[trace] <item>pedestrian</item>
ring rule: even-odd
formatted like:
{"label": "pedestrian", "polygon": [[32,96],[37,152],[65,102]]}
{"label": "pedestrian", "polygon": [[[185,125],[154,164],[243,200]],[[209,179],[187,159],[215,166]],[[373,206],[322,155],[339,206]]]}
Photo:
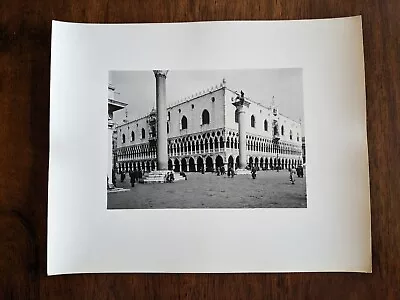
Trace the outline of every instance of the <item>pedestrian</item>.
{"label": "pedestrian", "polygon": [[135,180],[134,171],[130,170],[129,172],[131,187],[134,187],[135,183]]}
{"label": "pedestrian", "polygon": [[254,180],[256,177],[256,171],[257,171],[255,167],[252,167],[251,171],[252,177]]}
{"label": "pedestrian", "polygon": [[125,179],[126,176],[124,171],[122,171],[121,174],[121,183],[123,183]]}
{"label": "pedestrian", "polygon": [[113,187],[116,187],[116,173],[114,169],[112,171],[112,181]]}
{"label": "pedestrian", "polygon": [[138,180],[138,171],[136,170],[135,169],[133,173],[134,179],[134,181],[137,182]]}
{"label": "pedestrian", "polygon": [[295,184],[295,179],[294,174],[295,172],[294,167],[293,169],[289,169],[290,176],[290,180],[292,184]]}
{"label": "pedestrian", "polygon": [[185,178],[185,180],[187,180],[187,176],[186,176],[185,172],[181,171],[180,173],[180,177],[181,176]]}

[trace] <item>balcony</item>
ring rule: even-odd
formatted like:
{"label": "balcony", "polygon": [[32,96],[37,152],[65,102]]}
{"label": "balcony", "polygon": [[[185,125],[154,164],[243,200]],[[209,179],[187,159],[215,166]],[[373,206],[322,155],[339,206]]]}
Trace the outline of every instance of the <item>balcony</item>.
{"label": "balcony", "polygon": [[127,106],[127,104],[123,102],[108,98],[108,110],[109,114],[114,112],[115,111],[122,109]]}

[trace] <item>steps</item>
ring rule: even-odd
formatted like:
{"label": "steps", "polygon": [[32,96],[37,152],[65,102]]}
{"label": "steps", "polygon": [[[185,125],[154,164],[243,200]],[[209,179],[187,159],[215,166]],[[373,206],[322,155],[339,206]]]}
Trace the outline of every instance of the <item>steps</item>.
{"label": "steps", "polygon": [[107,192],[107,193],[111,193],[126,192],[131,190],[124,188],[110,188],[112,189],[108,189]]}
{"label": "steps", "polygon": [[[163,170],[157,170],[153,171],[149,172],[151,173],[144,174],[143,178],[138,181],[141,183],[165,183],[166,181],[166,175],[173,171]],[[185,178],[178,173],[174,172],[174,182],[176,181],[185,180]]]}
{"label": "steps", "polygon": [[246,169],[236,169],[235,171],[235,175],[251,175],[251,171]]}

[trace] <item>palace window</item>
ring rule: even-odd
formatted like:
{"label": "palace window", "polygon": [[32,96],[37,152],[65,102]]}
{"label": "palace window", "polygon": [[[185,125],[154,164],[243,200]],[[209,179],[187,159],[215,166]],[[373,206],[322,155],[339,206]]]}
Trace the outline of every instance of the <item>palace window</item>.
{"label": "palace window", "polygon": [[292,134],[292,130],[290,130],[290,140],[292,140],[293,139]]}
{"label": "palace window", "polygon": [[142,137],[141,135],[142,139],[145,139],[145,130],[143,127],[141,133]]}
{"label": "palace window", "polygon": [[168,117],[167,121],[170,121],[170,111],[168,111]]}
{"label": "palace window", "polygon": [[169,134],[169,123],[167,121],[167,134]]}
{"label": "palace window", "polygon": [[210,124],[210,115],[208,111],[209,110],[204,109],[206,110],[203,110],[202,115],[202,125],[209,124]]}
{"label": "palace window", "polygon": [[281,129],[281,134],[283,137],[284,133],[284,127],[282,124]]}
{"label": "palace window", "polygon": [[131,133],[131,141],[134,141],[135,139],[135,135],[133,131]]}
{"label": "palace window", "polygon": [[297,133],[297,141],[299,141],[299,133]]}
{"label": "palace window", "polygon": [[235,113],[235,122],[238,123],[239,121],[239,112],[236,108]]}
{"label": "palace window", "polygon": [[122,143],[125,143],[125,134],[122,134]]}
{"label": "palace window", "polygon": [[251,127],[255,128],[255,118],[253,114],[251,117]]}
{"label": "palace window", "polygon": [[267,131],[268,131],[268,122],[266,119],[264,122],[264,130]]}
{"label": "palace window", "polygon": [[183,116],[181,120],[181,129],[187,129],[187,126],[188,128],[187,120],[186,116]]}

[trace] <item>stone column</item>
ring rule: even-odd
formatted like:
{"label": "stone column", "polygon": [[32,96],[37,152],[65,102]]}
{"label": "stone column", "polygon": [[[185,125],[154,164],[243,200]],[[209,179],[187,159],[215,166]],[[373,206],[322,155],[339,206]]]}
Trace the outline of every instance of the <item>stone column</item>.
{"label": "stone column", "polygon": [[156,80],[156,97],[157,119],[157,170],[168,170],[168,162],[167,139],[167,117],[166,94],[166,77],[169,70],[153,70]]}
{"label": "stone column", "polygon": [[244,94],[241,90],[241,94],[235,100],[232,104],[236,107],[238,115],[239,143],[239,165],[237,170],[235,171],[237,175],[241,175],[250,174],[251,171],[245,170],[247,163],[247,151],[246,138],[247,126],[249,121],[246,117],[246,111],[250,104],[250,103],[244,96]]}
{"label": "stone column", "polygon": [[243,169],[245,168],[247,164],[246,159],[247,155],[246,142],[246,128],[247,123],[245,107],[246,106],[242,105],[237,107],[239,116],[239,168]]}

